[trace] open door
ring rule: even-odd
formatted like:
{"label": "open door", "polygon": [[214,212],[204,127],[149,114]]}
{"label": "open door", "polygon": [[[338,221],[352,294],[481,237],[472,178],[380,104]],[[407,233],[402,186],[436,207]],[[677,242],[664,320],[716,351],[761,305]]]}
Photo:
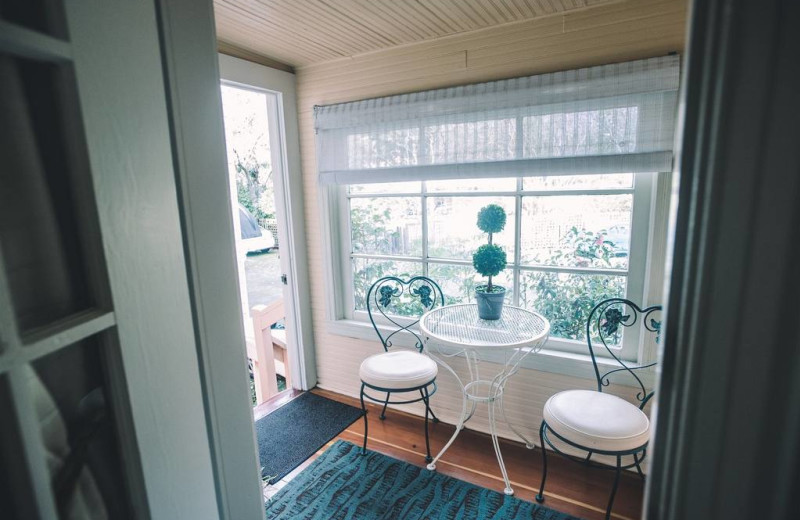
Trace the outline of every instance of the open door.
{"label": "open door", "polygon": [[282,230],[286,227],[281,217],[287,213],[285,207],[278,213],[277,206],[283,204],[283,197],[276,193],[276,176],[280,174],[280,162],[283,156],[282,143],[271,136],[282,133],[279,119],[274,115],[277,105],[276,93],[223,82],[221,89],[231,193],[231,209],[234,216],[234,232],[243,325],[245,333],[252,400],[254,407],[276,397],[280,393],[291,392],[296,382],[292,376],[293,366],[298,350],[291,329],[294,325],[286,319],[286,307],[293,305],[292,292],[288,290],[288,270],[292,260]]}
{"label": "open door", "polygon": [[314,367],[306,268],[301,181],[299,175],[299,151],[293,74],[272,69],[232,57],[220,56],[221,86],[233,212],[238,215],[234,222],[243,318],[253,382],[253,399],[255,404],[263,403],[283,391],[307,390],[316,384]]}

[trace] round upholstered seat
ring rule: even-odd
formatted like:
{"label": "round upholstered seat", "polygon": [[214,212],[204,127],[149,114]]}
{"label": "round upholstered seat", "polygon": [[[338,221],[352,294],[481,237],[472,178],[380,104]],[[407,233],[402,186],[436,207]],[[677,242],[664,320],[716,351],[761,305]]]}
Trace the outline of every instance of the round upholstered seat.
{"label": "round upholstered seat", "polygon": [[363,361],[359,371],[361,380],[368,385],[382,389],[395,390],[414,388],[422,386],[433,381],[438,373],[438,368],[435,362],[427,356],[417,352],[401,350],[371,355]]}
{"label": "round upholstered seat", "polygon": [[636,406],[616,396],[589,390],[570,390],[557,393],[548,400],[544,407],[544,418],[548,427],[561,437],[593,451],[622,451],[635,450],[645,445],[649,441],[650,423],[647,415]]}

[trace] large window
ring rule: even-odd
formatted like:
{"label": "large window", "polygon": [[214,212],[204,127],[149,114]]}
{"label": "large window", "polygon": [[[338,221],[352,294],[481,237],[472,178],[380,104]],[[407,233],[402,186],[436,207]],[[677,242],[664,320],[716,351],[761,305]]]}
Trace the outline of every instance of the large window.
{"label": "large window", "polygon": [[508,268],[495,279],[507,288],[507,302],[543,313],[551,322],[551,343],[560,348],[585,352],[585,323],[592,306],[604,298],[628,296],[639,302],[642,298],[653,174],[609,174],[423,181],[379,184],[351,185],[340,189],[348,218],[342,218],[342,234],[346,237],[343,262],[349,267],[345,282],[346,318],[363,319],[368,287],[379,277],[390,274],[400,276],[427,275],[440,283],[448,303],[474,302],[474,287],[483,281],[471,265],[472,252],[487,239],[475,226],[478,209],[490,203],[502,205],[508,214],[507,227],[494,238],[508,254]]}
{"label": "large window", "polygon": [[[680,66],[677,55],[314,107],[317,160],[322,197],[324,250],[332,255],[326,265],[328,303],[333,331],[355,335],[358,325],[346,320],[365,320],[365,297],[370,284],[383,275],[428,275],[440,283],[449,303],[473,301],[475,286],[482,282],[471,265],[471,255],[486,239],[475,226],[479,209],[492,202],[505,208],[508,218],[505,230],[494,238],[507,250],[508,266],[494,281],[507,287],[508,304],[535,309],[551,320],[550,348],[586,354],[584,324],[594,304],[607,297],[625,296],[636,302],[645,302],[645,271],[660,270],[661,244],[648,245],[651,231],[664,229],[663,201],[651,216],[652,200],[662,200],[663,188],[654,189],[655,172],[670,172]],[[622,357],[638,361],[647,357],[635,327],[627,327],[619,347]]]}

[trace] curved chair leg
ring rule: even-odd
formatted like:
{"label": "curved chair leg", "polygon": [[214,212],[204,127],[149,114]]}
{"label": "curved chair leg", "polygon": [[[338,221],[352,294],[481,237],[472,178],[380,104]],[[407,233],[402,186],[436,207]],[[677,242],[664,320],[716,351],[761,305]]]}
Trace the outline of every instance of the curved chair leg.
{"label": "curved chair leg", "polygon": [[431,418],[434,424],[436,424],[440,422],[439,418],[434,414],[433,410],[429,408],[429,411],[431,415]]}
{"label": "curved chair leg", "polygon": [[364,438],[362,450],[362,455],[366,455],[367,442],[368,436],[368,422],[367,415],[368,411],[365,405],[364,396],[365,383],[362,383],[360,394],[360,400],[363,413],[364,421]]}
{"label": "curved chair leg", "polygon": [[420,393],[422,398],[425,404],[425,433],[426,451],[426,455],[425,459],[428,464],[433,460],[430,452],[429,429],[429,415],[430,411],[429,402],[429,397],[427,387],[423,388],[425,389],[420,389]]}
{"label": "curved chair leg", "polygon": [[379,417],[380,420],[385,420],[385,412],[387,408],[389,399],[390,399],[391,392],[387,392],[386,400],[385,401],[382,410],[381,414]]}
{"label": "curved chair leg", "polygon": [[638,453],[635,453],[633,456],[636,468],[639,475],[643,482],[645,480],[645,476],[640,466],[641,461],[638,457]]}
{"label": "curved chair leg", "polygon": [[619,482],[621,470],[621,461],[622,457],[618,454],[617,459],[614,482],[610,498],[608,504],[605,517],[606,520],[610,519],[613,504],[617,490]]}
{"label": "curved chair leg", "polygon": [[542,469],[542,479],[539,492],[535,497],[536,501],[540,503],[544,502],[544,497],[543,493],[547,475],[547,456],[545,444],[544,439],[544,433],[546,426],[546,422],[543,420],[540,426],[539,434],[540,442],[540,447],[542,451],[543,468]]}

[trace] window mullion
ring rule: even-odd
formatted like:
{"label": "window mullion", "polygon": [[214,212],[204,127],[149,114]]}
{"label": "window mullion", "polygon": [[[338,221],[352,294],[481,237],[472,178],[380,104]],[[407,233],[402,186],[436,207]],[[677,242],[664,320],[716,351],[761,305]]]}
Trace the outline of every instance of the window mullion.
{"label": "window mullion", "polygon": [[[520,301],[521,273],[520,269],[521,259],[521,231],[523,178],[518,176],[515,197],[515,225],[514,252],[515,250],[513,269],[513,305],[520,306]],[[524,154],[524,132],[523,117],[519,116],[516,119],[516,130],[515,155],[517,159],[522,159]]]}
{"label": "window mullion", "polygon": [[423,275],[427,277],[429,276],[428,260],[428,230],[427,197],[428,197],[426,184],[423,180],[421,188],[422,192],[420,198],[422,206],[422,253]]}
{"label": "window mullion", "polygon": [[[422,206],[421,211],[421,222],[422,228],[421,232],[422,240],[422,272],[425,277],[429,277],[428,260],[428,226],[427,203],[427,182],[421,181],[421,191],[420,202]],[[426,125],[420,125],[418,130],[419,134],[419,146],[418,150],[420,163],[430,164],[429,149],[425,134]]]}
{"label": "window mullion", "polygon": [[[521,273],[519,268],[521,261],[521,231],[522,209],[522,196],[521,194],[523,181],[521,177],[517,177],[517,192],[515,198],[515,226],[513,272],[513,297],[512,302],[514,306],[520,306],[520,281]],[[518,131],[520,130],[521,124],[518,118]],[[520,141],[518,133],[518,150],[520,147]]]}
{"label": "window mullion", "polygon": [[338,186],[334,188],[337,190],[335,199],[337,203],[336,208],[340,221],[345,222],[345,228],[343,229],[339,226],[338,246],[340,251],[339,256],[341,262],[342,260],[341,271],[342,279],[344,286],[338,301],[341,308],[334,313],[338,316],[342,314],[345,318],[352,319],[352,314],[355,307],[354,286],[354,260],[352,242],[352,225],[350,205],[350,200],[347,196],[349,189],[345,187]]}

